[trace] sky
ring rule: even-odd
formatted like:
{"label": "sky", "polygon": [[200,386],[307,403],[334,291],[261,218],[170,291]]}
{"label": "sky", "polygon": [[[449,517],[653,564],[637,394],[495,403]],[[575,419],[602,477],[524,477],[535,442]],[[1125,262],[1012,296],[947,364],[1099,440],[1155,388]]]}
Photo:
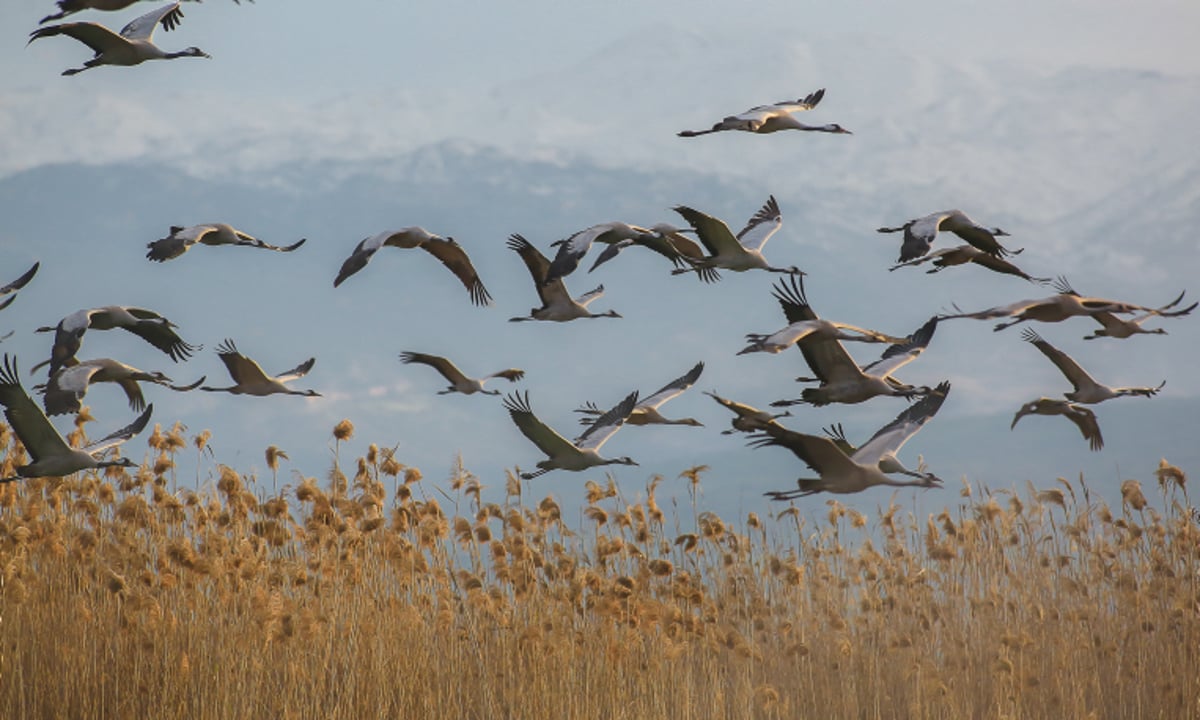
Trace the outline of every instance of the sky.
{"label": "sky", "polygon": [[[1023,2],[1009,3],[918,2],[881,7],[874,3],[510,3],[450,2],[413,5],[358,0],[333,6],[305,0],[185,3],[183,25],[154,39],[167,50],[196,45],[214,56],[58,75],[90,57],[85,46],[63,37],[24,42],[50,3],[16,0],[1,6],[0,178],[55,164],[156,163],[195,178],[286,189],[289,165],[326,162],[349,173],[361,166],[388,173],[391,160],[447,142],[551,162],[650,173],[663,185],[706,177],[739,190],[706,209],[738,226],[770,192],[780,195],[787,229],[875,227],[951,205],[979,208],[1010,229],[1054,222],[1024,257],[1035,263],[1070,257],[1080,291],[1158,305],[1173,297],[1199,269],[1189,228],[1196,183],[1185,157],[1196,148],[1200,53],[1193,48],[1200,7],[1188,2]],[[337,296],[265,275],[285,262],[332,271],[357,240],[385,228],[415,224],[477,227],[484,221],[444,216],[388,220],[382,207],[290,257],[246,258],[240,270],[263,278],[230,291],[261,312],[197,314],[199,298],[162,300],[153,293],[229,261],[188,257],[160,267],[101,273],[37,253],[47,242],[0,227],[0,281],[43,258],[43,277],[0,318],[0,327],[47,325],[82,305],[140,302],[189,323],[206,345],[203,368],[167,368],[183,382],[202,372],[225,383],[209,352],[226,335],[275,372],[315,353],[319,363],[308,384],[326,393],[322,400],[270,398],[246,411],[215,396],[171,398],[169,407],[186,422],[235,406],[244,417],[226,437],[215,427],[216,460],[261,472],[261,428],[286,427],[276,445],[320,447],[300,469],[318,476],[327,460],[327,432],[338,419],[394,413],[421,422],[435,437],[405,433],[403,444],[431,478],[444,475],[454,448],[493,486],[499,485],[495,457],[530,468],[539,455],[493,407],[485,419],[476,398],[435,397],[440,379],[400,370],[393,357],[416,341],[468,355],[476,342],[502,337],[462,303],[467,338],[444,339],[428,318],[401,328],[381,304],[391,302],[382,264],[403,268],[411,259],[379,258]],[[710,336],[693,325],[624,310],[668,302],[653,289],[609,276],[601,307],[619,307],[632,320],[614,329],[532,328],[498,348],[542,371],[527,378],[536,412],[558,427],[574,420],[567,408],[632,384],[649,393],[704,358],[710,369],[698,387],[768,399],[754,383],[767,373],[798,374],[765,358],[710,357]],[[805,94],[819,86],[830,88],[812,122],[840,122],[856,134],[842,137],[709,137],[704,144],[672,137],[754,104]],[[1176,400],[1200,397],[1200,385],[1182,370],[1197,332],[1175,323],[1165,352],[1102,347],[1088,363],[1114,383],[1137,384],[1167,376]],[[955,378],[958,416],[1010,410],[1024,400],[988,380],[1008,365],[1005,353],[989,352],[990,332],[983,326],[960,330],[960,357],[979,355],[978,371]],[[912,324],[950,302],[982,307],[1050,293],[976,276],[946,282],[981,290],[980,300],[937,292],[919,312],[892,301],[886,322]],[[730,305],[755,302],[751,326],[721,327],[722,343],[782,325],[769,293],[771,279],[736,277],[722,283]],[[107,210],[138,230],[135,248],[180,220],[180,208],[145,207],[132,187],[126,203]],[[1160,192],[1176,203],[1158,228],[1103,215],[1115,199],[1142,192],[1151,206]],[[782,233],[767,252],[783,255],[801,241],[850,265],[890,263],[891,256],[845,249],[843,238],[829,235],[792,241]],[[697,440],[669,427],[621,448],[625,429],[604,450],[683,457]],[[695,202],[658,189],[633,218],[587,214],[553,232],[561,236],[597,221],[670,221],[669,204]],[[290,227],[283,213],[241,211],[241,217],[188,217],[257,225],[254,233],[279,244],[312,232]],[[504,316],[525,312],[533,297],[518,265],[507,278],[488,281]],[[878,401],[845,411],[863,437],[899,411]],[[272,337],[268,312],[318,315],[312,333]],[[724,420],[696,390],[665,408],[724,428]],[[1087,242],[1063,208],[1100,218],[1122,233]],[[761,472],[774,487],[786,486],[801,467],[780,451]],[[47,343],[24,332],[5,343],[29,368]],[[591,355],[594,393],[578,389],[579,369],[563,368],[562,353]],[[120,26],[154,4],[114,13],[82,12],[70,19]],[[712,301],[714,289],[687,288],[670,301],[675,314]],[[809,289],[819,310],[849,284],[813,278]],[[641,474],[619,474],[636,488],[652,472],[673,473],[684,468],[644,461]],[[1050,477],[1098,460],[1079,451],[1045,473]],[[84,350],[124,352],[127,344],[89,337]],[[390,444],[389,431],[365,422],[361,440]],[[1056,379],[1033,361],[1021,388]],[[824,413],[793,426],[810,433],[839,416]],[[732,503],[760,510],[756,483]],[[890,276],[871,280],[879,293],[912,280]],[[441,287],[437,270],[402,280]],[[468,371],[485,373],[488,358],[458,360]],[[68,228],[74,197],[55,202]],[[1138,470],[1098,465],[1117,477]],[[708,448],[725,440],[706,428]],[[878,203],[864,218],[864,196]],[[497,239],[522,227],[495,228]],[[870,326],[874,316],[844,319]],[[544,247],[554,235],[530,238]]]}

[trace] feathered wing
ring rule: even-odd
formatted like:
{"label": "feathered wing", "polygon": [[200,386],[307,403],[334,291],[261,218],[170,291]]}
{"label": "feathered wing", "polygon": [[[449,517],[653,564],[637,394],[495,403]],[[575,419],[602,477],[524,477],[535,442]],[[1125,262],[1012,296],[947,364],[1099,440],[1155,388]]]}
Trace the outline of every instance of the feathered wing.
{"label": "feathered wing", "polygon": [[574,299],[576,303],[585,307],[592,302],[604,295],[605,289],[603,283],[592,290],[582,294],[578,298]]}
{"label": "feathered wing", "polygon": [[578,451],[577,447],[550,427],[538,419],[532,412],[526,391],[523,397],[520,392],[511,393],[504,398],[503,405],[518,428],[536,447],[549,457],[555,457]]}
{"label": "feathered wing", "polygon": [[809,435],[793,431],[777,423],[766,423],[763,427],[762,431],[751,435],[749,441],[750,446],[761,447],[772,445],[783,447],[789,450],[813,471],[822,475],[833,473],[848,472],[853,468],[854,463],[831,438]]}
{"label": "feathered wing", "polygon": [[173,234],[147,244],[148,251],[146,255],[147,259],[156,262],[162,262],[179,257],[187,251],[195,241],[177,235]]}
{"label": "feathered wing", "polygon": [[985,320],[1016,316],[1032,308],[1053,300],[1053,298],[1043,298],[1041,299],[1030,299],[1018,301],[1010,304],[986,309],[980,311],[963,313],[941,314],[937,317],[941,320],[963,318],[968,318]]}
{"label": "feathered wing", "polygon": [[621,426],[637,404],[638,392],[634,391],[616,405],[600,416],[575,440],[574,445],[579,448],[584,449],[598,450]]}
{"label": "feathered wing", "polygon": [[295,250],[305,244],[307,238],[303,238],[298,241],[289,245],[279,246],[267,243],[256,239],[251,245],[254,247],[281,252],[290,252]]}
{"label": "feathered wing", "polygon": [[904,230],[898,261],[903,262],[909,261],[927,254],[931,249],[935,234],[925,235],[919,235],[914,232],[914,225],[907,225]]}
{"label": "feathered wing", "polygon": [[15,280],[3,286],[0,286],[0,296],[14,292],[23,288],[27,285],[37,272],[40,266],[40,262],[35,262],[33,266],[23,274]]}
{"label": "feathered wing", "polygon": [[1071,357],[1046,341],[1035,331],[1027,327],[1022,334],[1023,339],[1033,345],[1054,364],[1072,385],[1075,391],[1079,391],[1083,386],[1097,386],[1096,381]]}
{"label": "feathered wing", "polygon": [[881,377],[888,377],[902,366],[916,359],[928,346],[936,330],[939,319],[935,316],[926,322],[905,341],[893,344],[884,350],[880,359],[862,368],[862,372]]}
{"label": "feathered wing", "polygon": [[153,411],[153,404],[149,404],[137,419],[128,425],[83,448],[87,452],[94,455],[109,448],[123,443],[140,433],[148,423]]}
{"label": "feathered wing", "polygon": [[50,377],[45,387],[43,402],[46,414],[51,416],[80,411],[81,401],[86,394],[93,375],[100,370],[98,366],[87,364],[78,364],[73,366],[63,368]]}
{"label": "feathered wing", "polygon": [[1013,275],[1037,284],[1046,284],[1051,282],[1050,278],[1035,277],[1031,276],[1011,262],[999,256],[983,252],[979,252],[972,256],[970,261],[976,264],[998,273]]}
{"label": "feathered wing", "polygon": [[21,386],[15,357],[5,354],[3,358],[3,366],[0,370],[0,404],[4,405],[7,421],[35,462],[47,457],[66,454],[72,452],[66,442],[53,426],[45,414]]}
{"label": "feathered wing", "polygon": [[741,246],[737,239],[724,221],[702,212],[686,206],[675,206],[674,210],[688,222],[696,232],[700,241],[708,251],[711,257],[722,253],[722,251],[733,252],[740,250]]}
{"label": "feathered wing", "polygon": [[773,295],[778,301],[789,324],[804,321],[814,321],[820,319],[807,302],[802,276],[790,275],[775,283]]}
{"label": "feathered wing", "polygon": [[1003,247],[996,239],[995,234],[972,220],[960,211],[949,211],[944,215],[945,220],[949,220],[947,229],[971,245],[989,255],[999,258],[1012,254],[1008,249]]}
{"label": "feathered wing", "polygon": [[930,250],[937,233],[937,225],[941,218],[941,214],[934,214],[908,221],[899,227],[879,227],[876,232],[887,233],[904,232],[898,262],[905,263],[926,255]]}
{"label": "feathered wing", "polygon": [[[624,235],[626,240],[633,241],[636,235],[630,237],[628,233],[650,233],[648,231],[619,223],[602,223],[578,231],[558,243],[558,250],[548,269],[544,282],[548,283],[568,275],[574,271],[595,242],[600,241],[609,243],[610,248],[606,249],[606,254]],[[598,260],[593,267],[609,259],[619,252],[619,248],[611,254]],[[621,232],[626,229],[630,232]]]}
{"label": "feathered wing", "polygon": [[858,448],[848,441],[844,432],[843,426],[839,423],[837,423],[821,429],[831,441],[832,440],[841,452],[848,456],[853,457]]}
{"label": "feathered wing", "polygon": [[406,351],[401,354],[400,358],[403,363],[409,364],[414,363],[427,365],[435,369],[449,382],[454,385],[468,380],[467,376],[449,359],[439,356],[422,353]]}
{"label": "feathered wing", "polygon": [[268,382],[270,378],[257,362],[240,353],[232,340],[227,338],[217,349],[218,356],[225,366],[230,376],[237,385],[263,383]]}
{"label": "feathered wing", "polygon": [[944,381],[936,387],[934,392],[928,394],[902,411],[894,420],[879,430],[867,441],[851,453],[851,459],[864,465],[876,464],[886,454],[894,454],[930,419],[938,412],[950,390],[950,382]]}
{"label": "feathered wing", "polygon": [[135,308],[126,309],[137,318],[140,313],[149,313],[152,317],[145,318],[150,321],[140,322],[123,328],[142,338],[169,356],[172,360],[179,362],[190,358],[201,346],[188,344],[173,330],[169,322],[159,314]]}
{"label": "feathered wing", "polygon": [[797,341],[796,345],[801,351],[805,360],[816,379],[823,384],[851,381],[863,374],[839,340],[815,335],[810,335]]}
{"label": "feathered wing", "polygon": [[1083,436],[1089,442],[1089,446],[1094,452],[1103,449],[1103,440],[1096,415],[1091,409],[1074,404],[1068,404],[1063,414],[1077,426]]}
{"label": "feathered wing", "polygon": [[514,233],[508,238],[507,247],[518,253],[530,274],[540,299],[545,307],[553,303],[569,300],[565,287],[561,280],[549,283],[545,282],[550,262],[539,250],[520,234]]}
{"label": "feathered wing", "polygon": [[344,281],[364,268],[378,249],[379,245],[369,246],[369,242],[374,238],[365,238],[357,244],[351,254],[342,264],[334,281],[334,288],[338,287]]}
{"label": "feathered wing", "polygon": [[286,382],[297,379],[304,376],[311,370],[315,363],[315,357],[306,360],[296,367],[279,374],[275,379],[281,382]]}
{"label": "feathered wing", "polygon": [[180,2],[175,2],[156,9],[136,18],[130,22],[121,30],[120,35],[125,38],[132,40],[141,40],[150,41],[156,28],[160,24],[168,31],[175,29],[183,19]]}
{"label": "feathered wing", "polygon": [[673,380],[638,403],[638,407],[656,408],[679,395],[692,386],[703,372],[704,362],[698,362],[693,368],[683,375]]}
{"label": "feathered wing", "polygon": [[770,105],[754,107],[751,111],[775,110],[780,112],[791,113],[806,111],[813,109],[822,100],[825,93],[825,89],[821,88],[800,99],[779,101]]}
{"label": "feathered wing", "polygon": [[421,247],[442,262],[462,283],[469,293],[473,303],[480,306],[491,305],[492,299],[479,277],[465,250],[452,238],[433,237],[421,243]]}
{"label": "feathered wing", "polygon": [[30,33],[30,43],[37,39],[59,35],[66,35],[75,39],[86,45],[99,55],[109,49],[126,45],[126,40],[118,34],[107,28],[98,24],[82,22],[71,22],[62,24],[42,27],[37,29]]}
{"label": "feathered wing", "polygon": [[760,251],[771,237],[778,231],[782,224],[782,217],[776,198],[772,194],[768,200],[750,219],[747,224],[737,235],[737,239],[744,249],[754,251]]}

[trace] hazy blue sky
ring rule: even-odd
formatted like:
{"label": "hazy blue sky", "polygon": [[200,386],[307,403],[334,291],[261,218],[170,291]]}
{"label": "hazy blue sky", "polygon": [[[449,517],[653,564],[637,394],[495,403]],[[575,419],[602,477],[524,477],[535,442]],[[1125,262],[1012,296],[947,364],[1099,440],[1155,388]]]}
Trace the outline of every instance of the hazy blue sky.
{"label": "hazy blue sky", "polygon": [[[167,49],[197,44],[214,56],[212,61],[189,59],[140,67],[135,80],[121,69],[105,68],[64,80],[57,73],[90,57],[87,49],[70,38],[48,38],[25,48],[22,38],[48,10],[49,1],[13,0],[0,7],[0,24],[9,40],[0,47],[0,172],[76,157],[104,160],[159,153],[180,156],[229,128],[308,135],[335,148],[268,147],[262,153],[342,152],[408,148],[448,135],[532,146],[561,138],[578,150],[603,156],[626,138],[641,136],[690,101],[698,111],[730,101],[729,113],[759,101],[736,83],[710,83],[711,68],[670,65],[673,50],[699,46],[734,59],[743,82],[793,76],[797,62],[809,62],[809,84],[856,78],[831,92],[829,102],[870,82],[874,44],[885,43],[922,57],[966,63],[1000,59],[1050,71],[1077,66],[1143,68],[1181,74],[1200,72],[1193,30],[1200,25],[1200,7],[1190,2],[1035,2],[797,3],[595,2],[427,3],[272,1],[237,6],[227,0],[185,4],[186,20],[174,33],[158,32],[156,40]],[[624,54],[636,45],[642,53],[664,48],[658,73],[669,81],[634,94],[638,107],[620,107],[621,98],[600,96],[607,105],[580,107],[577,118],[557,105],[574,97],[537,96],[536,107],[510,107],[496,90],[533,85],[607,53],[619,74]],[[104,22],[117,30],[151,2],[116,13],[79,12],[72,19]],[[529,122],[548,112],[589,131],[575,136],[568,126],[526,134]],[[806,48],[812,43],[859,48],[836,66]],[[632,115],[640,122],[621,122],[619,132],[595,133],[593,113]],[[702,89],[712,98],[711,106],[695,94]],[[348,127],[355,129],[355,141],[343,139]]]}
{"label": "hazy blue sky", "polygon": [[[573,160],[657,173],[655,200],[619,219],[595,197],[571,224],[536,232],[538,245],[595,222],[676,220],[667,207],[695,201],[668,191],[674,172],[710,177],[740,189],[709,209],[737,226],[769,192],[780,196],[786,225],[767,253],[785,260],[805,244],[845,263],[848,276],[815,277],[810,288],[817,309],[846,307],[850,322],[895,326],[956,301],[973,309],[1049,292],[978,275],[929,278],[919,303],[908,293],[927,278],[880,271],[894,256],[871,229],[947,206],[959,206],[1014,231],[1032,273],[1069,272],[1080,291],[1153,304],[1167,301],[1196,276],[1194,151],[1200,141],[1200,52],[1194,48],[1200,8],[1195,2],[833,3],[560,2],[318,3],[310,0],[186,3],[184,24],[155,38],[167,50],[197,45],[214,56],[58,75],[90,57],[89,49],[66,37],[24,42],[52,3],[14,0],[0,7],[0,177],[54,163],[154,162],[203,178],[287,187],[283,164],[326,159],[387,174],[393,159],[443,140],[566,164]],[[496,327],[495,319],[526,312],[533,293],[507,251],[492,249],[486,278],[499,305],[486,316],[458,306],[473,337],[439,338],[431,326],[397,334],[389,274],[427,259],[381,257],[334,295],[326,285],[356,240],[389,227],[419,224],[450,235],[487,218],[394,217],[378,207],[365,217],[330,218],[338,230],[319,237],[276,212],[187,217],[185,197],[171,208],[142,206],[130,187],[127,202],[105,209],[114,225],[137,228],[133,238],[96,231],[94,241],[129,247],[129,269],[81,267],[40,252],[63,240],[15,234],[16,219],[0,218],[0,282],[42,258],[44,275],[0,319],[0,331],[46,324],[83,305],[142,302],[184,323],[208,346],[197,363],[165,368],[182,381],[207,371],[215,385],[226,382],[210,351],[226,334],[273,371],[319,355],[310,383],[327,394],[323,401],[231,405],[212,397],[169,398],[174,417],[236,407],[253,420],[215,443],[229,453],[216,459],[259,469],[263,428],[296,426],[279,444],[321,445],[337,418],[389,414],[439,429],[437,438],[404,437],[428,475],[442,477],[454,448],[488,460],[473,468],[496,486],[495,457],[530,468],[538,455],[498,411],[480,419],[477,398],[435,398],[440,381],[394,362],[400,349],[468,354],[474,344],[508,337],[498,352],[541,367],[527,382],[537,411],[559,428],[574,420],[567,408],[596,395],[553,353],[529,358],[534,343],[568,354],[581,348],[621,348],[605,356],[603,393],[634,385],[648,392],[705,358],[710,367],[700,385],[730,395],[761,390],[766,368],[785,379],[798,374],[795,358],[732,358],[740,333],[778,329],[768,278],[735,277],[715,288],[681,288],[674,312],[693,307],[721,337],[721,348],[694,326],[637,316],[664,298],[611,273],[602,307],[616,307],[634,319],[608,330]],[[249,305],[311,315],[315,332],[272,337],[272,321],[239,312],[235,299],[161,298],[164,289],[195,283],[211,293],[222,261],[188,256],[161,267],[144,262],[140,248],[171,224],[227,220],[276,243],[312,237],[294,257],[247,258],[239,269],[262,280],[228,289]],[[1003,347],[982,327],[954,328],[958,343],[922,359],[921,383],[970,358],[973,372],[957,371],[950,416],[1011,411],[1052,375],[1012,336]],[[673,132],[824,86],[829,92],[811,120],[843,123],[855,136],[676,139]],[[1178,399],[1200,395],[1189,366],[1198,333],[1178,322],[1160,345],[1090,347],[1088,365],[1113,383],[1139,384],[1169,377],[1168,392]],[[729,450],[713,428],[691,437],[676,427],[632,447],[678,453],[695,441]],[[70,217],[87,199],[62,197],[51,211],[80,238],[90,235],[87,217]],[[844,409],[864,435],[899,410],[894,405]],[[712,402],[697,393],[668,407],[672,415],[700,415],[725,427]],[[29,368],[48,345],[46,338],[15,337],[3,345]],[[70,19],[119,27],[154,4],[142,3],[119,13],[79,13]],[[772,487],[785,486],[801,467],[780,452]],[[1085,461],[1117,473],[1110,459],[1072,456],[1047,474],[1063,474]],[[468,241],[496,245],[510,232],[539,227],[534,219]],[[455,444],[454,430],[468,419],[482,450]],[[792,425],[810,432],[840,416],[825,412]],[[124,343],[90,339],[84,351],[121,353]],[[365,424],[362,441],[390,442],[390,430]],[[1084,334],[1079,323],[1043,333],[1055,341]],[[414,278],[440,288],[446,278],[426,265]],[[625,475],[635,489],[648,473],[679,471],[645,462],[645,473]],[[624,430],[605,450],[625,455]],[[466,369],[486,372],[491,362],[463,360]],[[107,393],[94,401],[125,412]],[[574,483],[583,477],[557,473],[554,482]],[[924,451],[915,440],[905,459]],[[721,296],[720,316],[706,316]]]}

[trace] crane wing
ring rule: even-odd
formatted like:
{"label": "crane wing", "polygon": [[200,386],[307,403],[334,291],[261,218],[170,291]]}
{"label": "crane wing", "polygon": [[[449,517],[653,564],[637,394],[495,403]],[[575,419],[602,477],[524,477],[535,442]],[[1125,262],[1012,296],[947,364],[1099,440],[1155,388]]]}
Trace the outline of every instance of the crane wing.
{"label": "crane wing", "polygon": [[23,288],[27,285],[37,272],[40,266],[40,262],[35,262],[34,265],[17,279],[3,286],[0,286],[0,296],[8,294]]}
{"label": "crane wing", "polygon": [[851,380],[862,375],[856,363],[845,349],[841,342],[834,338],[827,338],[820,334],[810,334],[797,340],[797,345],[814,375],[822,384]]}
{"label": "crane wing", "polygon": [[682,216],[695,230],[700,241],[712,256],[732,252],[739,252],[742,247],[725,222],[710,215],[686,206],[675,206],[674,210]]}
{"label": "crane wing", "polygon": [[766,423],[761,432],[750,435],[748,444],[754,447],[764,447],[770,445],[783,447],[789,450],[812,470],[822,475],[851,470],[855,464],[838,446],[833,440],[827,437],[809,435],[793,431],[776,423]]}
{"label": "crane wing", "polygon": [[1091,409],[1074,404],[1068,404],[1063,414],[1077,426],[1093,451],[1100,451],[1103,447],[1103,440],[1098,422],[1095,413]]}
{"label": "crane wing", "polygon": [[153,404],[150,404],[132,423],[86,446],[83,450],[93,455],[109,448],[114,447],[127,441],[143,430],[148,423],[153,411]]}
{"label": "crane wing", "polygon": [[338,287],[344,281],[364,268],[378,249],[379,244],[370,245],[371,238],[365,238],[357,244],[351,254],[342,264],[334,281],[334,288]]}
{"label": "crane wing", "polygon": [[226,367],[229,374],[237,385],[268,382],[270,378],[255,361],[240,353],[232,340],[227,338],[217,349],[218,356]]}
{"label": "crane wing", "polygon": [[546,283],[545,279],[551,263],[540,251],[521,235],[514,233],[508,238],[507,247],[518,253],[528,269],[543,305],[547,306],[556,301],[570,300],[562,280]]}
{"label": "crane wing", "polygon": [[[172,360],[179,362],[189,358],[203,346],[188,344],[173,330],[169,321],[154,313],[154,318],[149,321],[143,321],[123,328],[142,338],[169,356]],[[137,316],[137,308],[127,308],[131,313]]]}
{"label": "crane wing", "polygon": [[315,363],[315,357],[306,360],[296,367],[281,373],[274,378],[280,382],[286,382],[300,378],[310,372]]}
{"label": "crane wing", "polygon": [[46,413],[50,416],[80,411],[81,401],[88,389],[92,377],[100,368],[86,362],[61,369],[50,378],[46,385],[43,403]]}
{"label": "crane wing", "polygon": [[737,238],[743,248],[754,251],[760,251],[769,239],[778,231],[782,224],[782,216],[776,200],[772,194],[768,200],[750,219],[745,227],[738,233]]}
{"label": "crane wing", "polygon": [[6,353],[3,358],[3,366],[0,370],[0,404],[4,405],[6,420],[35,462],[47,457],[70,454],[71,449],[43,412],[22,387],[19,380],[16,359]]}
{"label": "crane wing", "polygon": [[633,391],[620,402],[601,415],[575,440],[574,445],[582,449],[598,450],[621,426],[637,404],[638,398],[638,391]]}
{"label": "crane wing", "polygon": [[[575,270],[594,242],[609,234],[615,234],[616,227],[615,223],[602,223],[578,231],[558,243],[558,250],[554,259],[550,265],[544,282],[548,283],[568,275]],[[610,237],[606,241],[613,244],[618,238]],[[596,264],[600,264],[603,260],[598,260]]]}
{"label": "crane wing", "polygon": [[518,392],[511,393],[504,398],[503,405],[508,410],[513,421],[521,432],[548,457],[562,456],[579,450],[576,446],[540,420],[534,415],[529,404],[527,390],[523,396]]}
{"label": "crane wing", "polygon": [[1077,392],[1084,386],[1096,386],[1096,382],[1083,368],[1068,355],[1043,339],[1037,332],[1030,328],[1026,328],[1022,334],[1022,338],[1033,345],[1054,364],[1071,383]]}
{"label": "crane wing", "polygon": [[413,363],[424,364],[434,368],[448,381],[454,385],[467,381],[468,379],[454,363],[446,358],[428,354],[405,351],[400,356],[401,361],[406,364]]}
{"label": "crane wing", "polygon": [[938,412],[950,389],[950,383],[944,380],[936,389],[908,407],[892,421],[879,430],[867,441],[851,454],[851,459],[863,465],[876,465],[885,454],[894,454],[931,418]]}
{"label": "crane wing", "polygon": [[465,250],[452,238],[432,237],[422,242],[421,247],[442,262],[462,283],[469,293],[472,301],[475,305],[482,306],[491,305],[492,299],[479,277]]}
{"label": "crane wing", "polygon": [[774,286],[774,296],[778,301],[789,323],[818,320],[818,316],[807,302],[802,276],[789,275]]}
{"label": "crane wing", "polygon": [[177,1],[151,11],[131,21],[121,30],[120,35],[130,40],[141,40],[150,41],[156,28],[160,24],[168,31],[175,29],[183,18],[180,2]]}
{"label": "crane wing", "polygon": [[681,394],[694,384],[704,369],[704,362],[698,362],[691,370],[662,387],[650,396],[643,399],[638,403],[637,407],[646,408],[656,408]]}
{"label": "crane wing", "polygon": [[772,110],[781,112],[792,113],[811,110],[821,101],[826,90],[822,88],[807,95],[806,97],[795,100],[786,100],[777,102],[771,105],[757,106],[750,110],[755,112]]}
{"label": "crane wing", "polygon": [[295,243],[289,245],[281,246],[274,245],[255,239],[249,244],[258,248],[282,252],[291,252],[300,247],[306,242],[306,238],[303,238]]}
{"label": "crane wing", "polygon": [[888,377],[902,366],[914,360],[926,349],[936,330],[939,319],[935,316],[926,322],[905,341],[893,344],[884,350],[880,359],[862,368],[862,373],[867,373],[880,377]]}
{"label": "crane wing", "polygon": [[84,22],[72,22],[39,28],[30,33],[30,43],[39,38],[61,35],[67,35],[85,44],[98,55],[108,50],[126,45],[127,40],[108,28],[97,24]]}

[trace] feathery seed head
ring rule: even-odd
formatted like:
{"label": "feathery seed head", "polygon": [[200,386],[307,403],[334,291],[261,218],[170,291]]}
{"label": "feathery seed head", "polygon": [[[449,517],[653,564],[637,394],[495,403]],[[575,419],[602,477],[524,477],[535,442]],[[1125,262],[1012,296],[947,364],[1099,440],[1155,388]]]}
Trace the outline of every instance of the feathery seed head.
{"label": "feathery seed head", "polygon": [[352,438],[354,430],[353,424],[347,419],[343,419],[333,428],[333,436],[338,441],[344,441]]}
{"label": "feathery seed head", "polygon": [[1147,500],[1142,492],[1140,482],[1131,479],[1122,482],[1120,489],[1122,498],[1122,504],[1136,511],[1141,511],[1147,506]]}

